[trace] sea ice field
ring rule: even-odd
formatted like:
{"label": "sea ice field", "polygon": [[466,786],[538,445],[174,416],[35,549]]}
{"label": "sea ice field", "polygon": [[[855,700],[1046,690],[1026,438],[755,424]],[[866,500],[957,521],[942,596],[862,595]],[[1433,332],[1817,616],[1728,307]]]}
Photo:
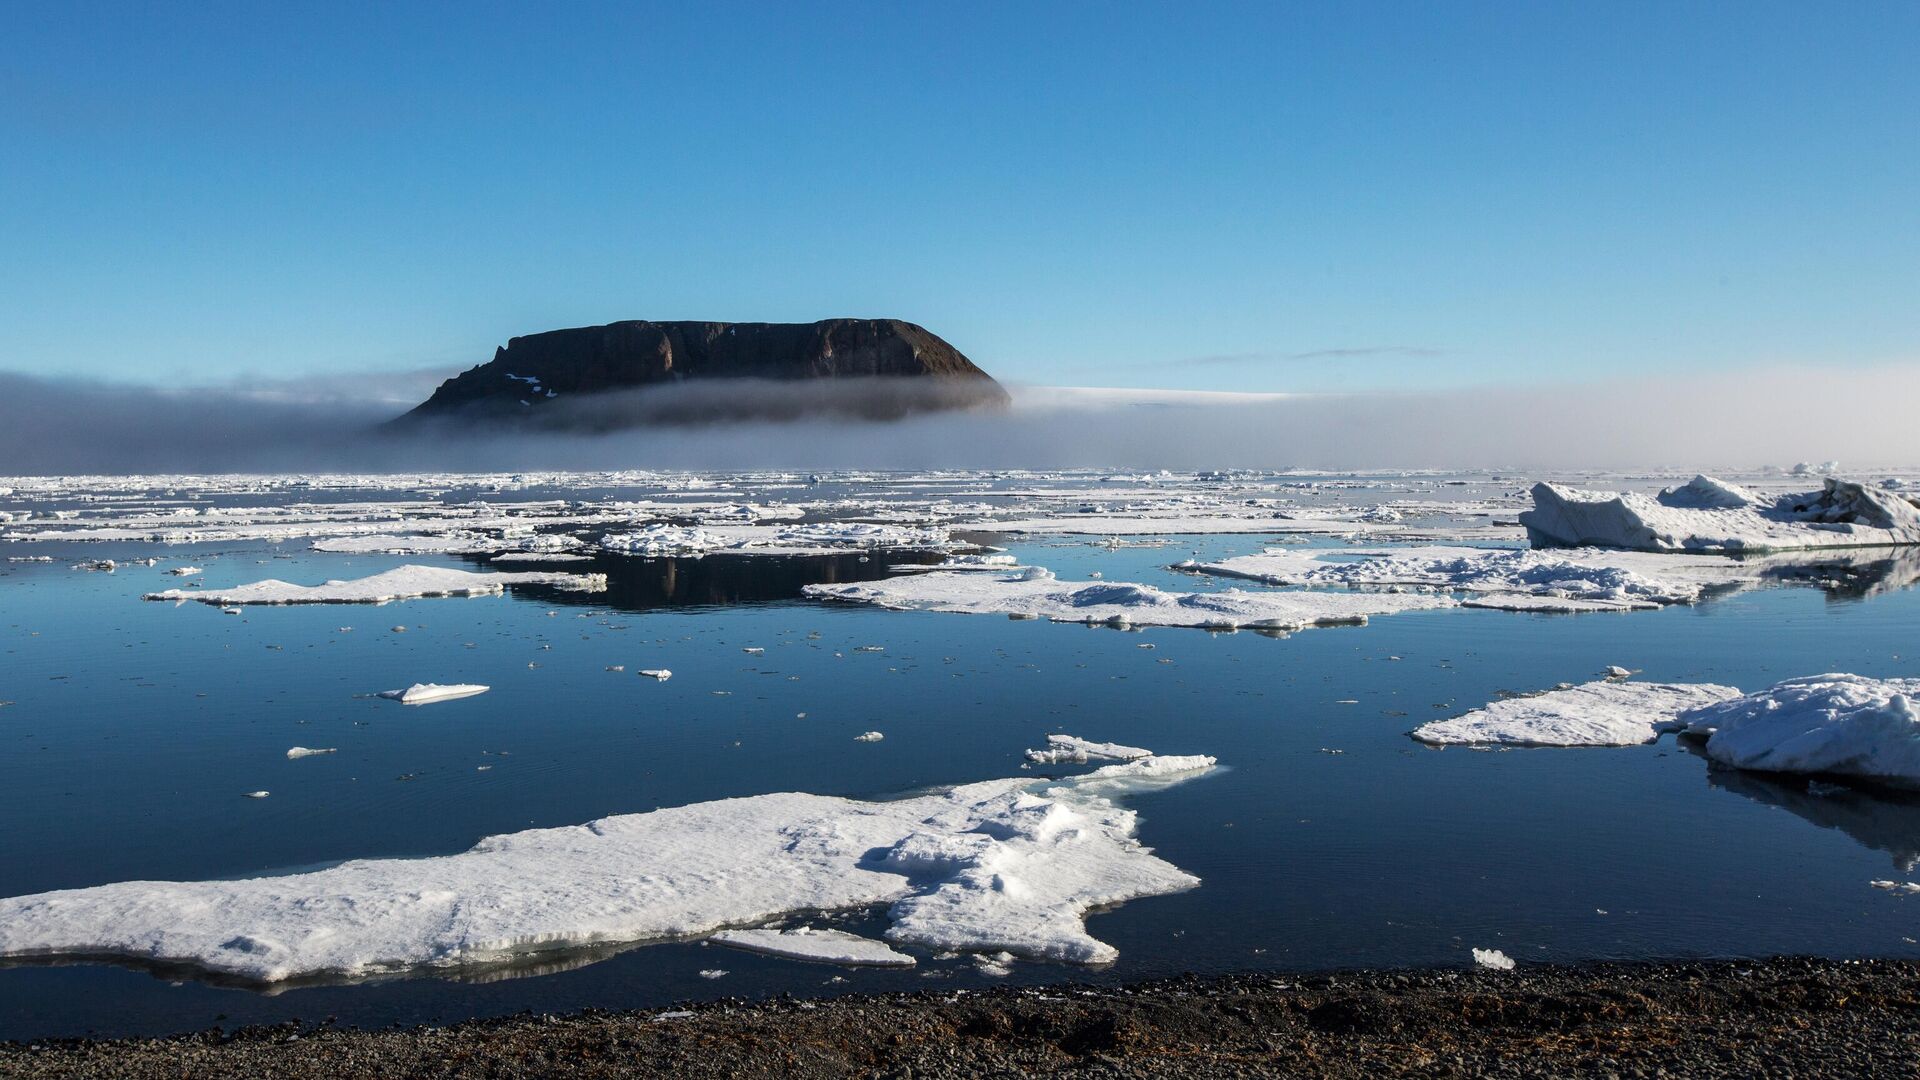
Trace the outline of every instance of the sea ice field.
{"label": "sea ice field", "polygon": [[581,1008],[665,1008],[682,999],[1137,979],[1168,974],[1801,954],[1920,957],[1920,770],[1920,555],[1915,473],[1754,472],[1531,475],[1265,472],[571,473],[0,478],[0,1039],[157,1033],[300,1018],[366,1026]]}

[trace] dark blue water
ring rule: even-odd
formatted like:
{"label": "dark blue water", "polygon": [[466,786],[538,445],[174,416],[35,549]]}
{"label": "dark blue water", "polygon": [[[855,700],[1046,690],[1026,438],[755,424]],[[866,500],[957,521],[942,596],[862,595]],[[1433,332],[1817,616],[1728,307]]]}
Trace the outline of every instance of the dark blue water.
{"label": "dark blue water", "polygon": [[[794,600],[800,583],[881,574],[883,560],[600,560],[614,587],[598,597],[528,590],[505,598],[221,611],[141,602],[139,593],[178,585],[162,564],[97,575],[68,569],[71,559],[151,554],[154,549],[94,544],[11,548],[59,553],[59,563],[0,566],[0,746],[0,891],[8,895],[142,878],[191,879],[263,874],[358,857],[455,853],[484,835],[777,789],[869,797],[1021,774],[1022,752],[1051,730],[1219,759],[1227,770],[1133,800],[1146,844],[1204,880],[1201,888],[1093,915],[1089,928],[1122,954],[1105,972],[1020,963],[1012,980],[1125,979],[1187,971],[1463,964],[1469,946],[1500,948],[1522,961],[1771,954],[1920,956],[1920,904],[1866,887],[1920,849],[1920,805],[1882,793],[1809,794],[1805,785],[1719,772],[1671,740],[1639,749],[1484,752],[1419,748],[1404,732],[1514,691],[1588,680],[1608,663],[1643,669],[1643,679],[1715,681],[1755,689],[1785,677],[1838,669],[1882,677],[1920,674],[1920,596],[1907,589],[1863,601],[1800,586],[1751,591],[1655,612],[1561,617],[1464,610],[1413,613],[1283,638],[1170,629],[1129,632],[989,617],[891,612]],[[700,996],[968,986],[990,981],[968,962],[925,959],[916,971],[840,970],[679,943],[573,958],[577,968],[478,984],[429,977],[263,993],[108,965],[0,969],[0,1037],[163,1031],[293,1018],[375,1024],[590,1006],[643,1006]],[[1014,554],[1059,573],[1192,589],[1209,583],[1161,568],[1195,550],[1211,556],[1258,550],[1257,536],[1110,551],[1067,540],[1013,545]],[[209,545],[164,553],[205,567],[207,585],[359,576],[409,562],[472,566],[461,558],[329,556],[262,545]],[[490,694],[422,709],[362,696],[420,681],[490,683]],[[331,756],[286,761],[292,745],[340,748]],[[840,925],[878,933],[884,920],[855,912]],[[676,672],[663,684],[633,674],[653,666]]]}

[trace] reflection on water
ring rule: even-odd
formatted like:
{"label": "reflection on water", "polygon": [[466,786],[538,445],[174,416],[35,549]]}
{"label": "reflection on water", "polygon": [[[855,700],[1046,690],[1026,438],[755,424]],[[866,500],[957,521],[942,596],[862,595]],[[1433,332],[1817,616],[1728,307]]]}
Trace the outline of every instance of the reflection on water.
{"label": "reflection on water", "polygon": [[1818,826],[1838,830],[1869,849],[1887,852],[1899,872],[1908,873],[1920,862],[1920,795],[1843,786],[1802,776],[1754,773],[1711,763],[1707,773],[1708,786],[1741,795],[1760,803],[1782,808]]}
{"label": "reflection on water", "polygon": [[[516,592],[555,605],[585,606],[638,612],[666,608],[725,606],[799,599],[806,585],[862,582],[891,577],[890,567],[898,565],[931,565],[945,560],[945,554],[927,551],[874,551],[870,553],[783,556],[714,554],[703,557],[643,557],[603,554],[590,561],[555,564],[554,568],[569,573],[604,573],[608,580],[606,591],[590,593],[543,587],[520,587]],[[479,555],[465,560],[483,569],[503,569]],[[504,568],[518,571],[535,564],[514,564]]]}
{"label": "reflection on water", "polygon": [[1920,581],[1920,546],[1840,549],[1762,556],[1762,575],[1767,581],[1785,584],[1809,584],[1820,588],[1833,600],[1866,599],[1908,588]]}

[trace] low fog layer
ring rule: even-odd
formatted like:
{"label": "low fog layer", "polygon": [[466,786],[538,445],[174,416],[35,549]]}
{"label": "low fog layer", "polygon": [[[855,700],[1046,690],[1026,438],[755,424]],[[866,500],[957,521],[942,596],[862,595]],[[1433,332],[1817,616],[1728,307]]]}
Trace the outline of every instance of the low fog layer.
{"label": "low fog layer", "polygon": [[[831,417],[649,427],[596,435],[533,433],[443,425],[401,435],[380,428],[397,413],[391,390],[368,379],[362,394],[302,394],[300,383],[224,389],[165,390],[0,374],[0,473],[628,468],[691,469],[1164,468],[1580,468],[1753,466],[1836,459],[1860,467],[1920,464],[1920,428],[1911,417],[1920,397],[1920,364],[1847,370],[1777,368],[1753,373],[1610,381],[1596,384],[1296,397],[1014,387],[1011,408],[923,415],[886,423],[848,419],[856,404]],[[789,406],[798,395],[871,395],[873,388],[852,381],[820,384],[730,382],[636,391],[634,402],[597,401],[596,411],[632,406],[656,417],[673,413],[679,403],[749,410],[755,397]]]}

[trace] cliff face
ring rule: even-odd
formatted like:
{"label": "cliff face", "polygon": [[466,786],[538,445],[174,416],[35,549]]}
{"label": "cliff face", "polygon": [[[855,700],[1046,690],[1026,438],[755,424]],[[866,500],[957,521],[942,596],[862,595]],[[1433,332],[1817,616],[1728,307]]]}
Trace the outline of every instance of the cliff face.
{"label": "cliff face", "polygon": [[[806,324],[624,321],[601,326],[559,330],[514,338],[488,362],[449,380],[401,420],[459,416],[534,420],[559,426],[615,427],[623,424],[740,418],[768,411],[756,406],[715,408],[726,399],[738,406],[743,395],[725,395],[719,380],[861,380],[863,385],[887,387],[884,393],[861,392],[826,410],[883,416],[933,409],[1005,404],[1007,395],[997,382],[941,338],[916,325],[897,320],[838,319]],[[670,396],[625,410],[622,402],[640,400],[636,395],[606,396],[611,392],[696,382],[716,383],[689,397],[685,415],[677,415]],[[840,399],[810,390],[778,396],[784,400],[772,413],[796,416]]]}

